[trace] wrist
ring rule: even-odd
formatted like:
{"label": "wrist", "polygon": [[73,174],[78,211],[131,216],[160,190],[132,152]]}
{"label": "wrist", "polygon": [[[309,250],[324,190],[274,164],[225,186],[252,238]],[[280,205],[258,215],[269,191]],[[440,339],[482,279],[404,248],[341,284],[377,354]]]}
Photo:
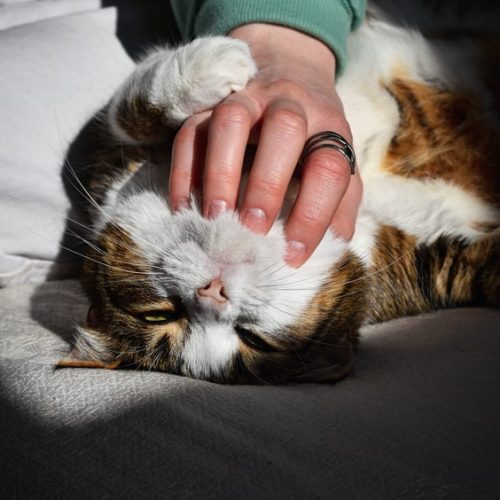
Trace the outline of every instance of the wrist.
{"label": "wrist", "polygon": [[323,79],[330,84],[334,81],[336,64],[335,55],[328,46],[318,39],[301,31],[279,25],[259,23],[252,23],[237,27],[229,33],[229,36],[245,41],[250,47],[252,54],[261,74],[268,72],[283,74],[289,73],[296,78],[306,76],[313,79]]}

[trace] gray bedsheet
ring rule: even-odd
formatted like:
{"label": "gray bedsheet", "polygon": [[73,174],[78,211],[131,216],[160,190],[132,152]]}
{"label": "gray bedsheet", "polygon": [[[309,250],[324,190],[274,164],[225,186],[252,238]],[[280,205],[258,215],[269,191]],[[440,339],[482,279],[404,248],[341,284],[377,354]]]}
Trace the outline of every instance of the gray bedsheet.
{"label": "gray bedsheet", "polygon": [[72,281],[51,281],[38,287],[18,286],[0,290],[0,499],[116,498],[273,498],[359,499],[420,498],[497,498],[500,485],[499,449],[500,312],[486,309],[464,309],[402,319],[364,329],[353,376],[335,385],[295,385],[280,387],[222,386],[161,373],[80,369],[53,369],[56,362],[67,349],[73,323],[84,318],[87,306],[77,283]]}

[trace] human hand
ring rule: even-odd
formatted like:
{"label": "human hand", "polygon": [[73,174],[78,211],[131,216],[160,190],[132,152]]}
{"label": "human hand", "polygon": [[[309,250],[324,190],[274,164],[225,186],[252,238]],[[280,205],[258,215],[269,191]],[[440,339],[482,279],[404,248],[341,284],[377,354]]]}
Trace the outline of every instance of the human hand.
{"label": "human hand", "polygon": [[[242,203],[239,209],[241,221],[252,230],[264,234],[270,229],[281,208],[287,188],[308,137],[325,130],[336,131],[352,144],[352,136],[344,115],[342,104],[334,88],[335,58],[329,48],[320,41],[305,34],[282,26],[249,23],[234,30],[229,34],[248,43],[259,70],[258,76],[249,82],[246,89],[232,94],[212,110],[196,114],[187,120],[177,134],[174,144],[169,188],[171,206],[176,210],[186,205],[196,179],[203,177],[203,214],[211,218],[223,211],[236,209],[244,154],[248,142],[258,144]],[[358,172],[351,177],[348,163],[342,154],[332,149],[319,149],[307,157],[301,173],[299,193],[285,226],[288,245],[286,259],[291,266],[301,266],[312,253],[330,226],[336,234],[346,239],[352,238],[362,187]]]}

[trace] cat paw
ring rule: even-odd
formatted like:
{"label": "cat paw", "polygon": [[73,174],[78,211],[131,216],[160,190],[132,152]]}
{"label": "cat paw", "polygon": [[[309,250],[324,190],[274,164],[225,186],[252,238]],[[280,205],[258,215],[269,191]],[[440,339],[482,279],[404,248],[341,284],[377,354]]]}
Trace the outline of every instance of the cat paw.
{"label": "cat paw", "polygon": [[192,114],[214,107],[233,92],[243,90],[249,80],[257,73],[257,68],[246,43],[226,37],[203,37],[195,40],[189,44],[175,50],[170,61],[171,74],[167,75],[170,82],[176,82],[175,93],[167,108],[169,112],[169,120],[175,124],[179,124]]}

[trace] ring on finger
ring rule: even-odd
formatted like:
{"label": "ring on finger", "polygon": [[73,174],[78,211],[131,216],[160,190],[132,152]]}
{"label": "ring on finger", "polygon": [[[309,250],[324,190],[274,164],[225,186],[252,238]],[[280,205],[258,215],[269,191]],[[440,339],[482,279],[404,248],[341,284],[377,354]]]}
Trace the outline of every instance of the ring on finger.
{"label": "ring on finger", "polygon": [[306,142],[299,161],[299,166],[303,166],[310,155],[316,151],[323,148],[336,150],[343,155],[346,159],[348,161],[351,175],[354,175],[356,166],[356,157],[352,146],[344,137],[337,133],[332,131],[322,131],[311,136]]}

